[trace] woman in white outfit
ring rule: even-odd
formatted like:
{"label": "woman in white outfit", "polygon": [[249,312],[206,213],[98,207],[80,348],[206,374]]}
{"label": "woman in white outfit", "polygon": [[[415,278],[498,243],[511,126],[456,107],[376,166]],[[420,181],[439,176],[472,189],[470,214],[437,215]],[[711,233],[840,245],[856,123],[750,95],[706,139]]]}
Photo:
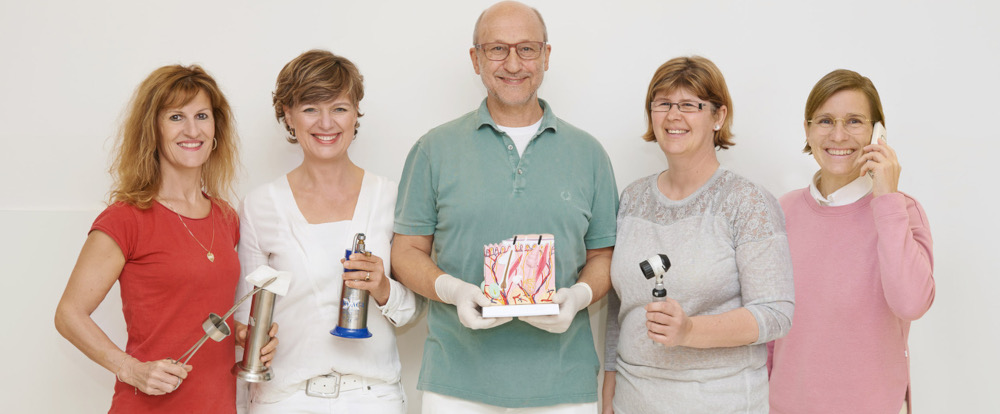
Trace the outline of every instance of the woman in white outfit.
{"label": "woman in white outfit", "polygon": [[[362,76],[351,61],[326,51],[311,50],[288,62],[278,76],[273,101],[277,120],[283,123],[290,134],[289,141],[303,148],[303,163],[287,174],[250,192],[240,209],[241,229],[239,256],[244,275],[263,265],[292,273],[288,293],[275,299],[273,318],[282,325],[282,340],[288,344],[277,351],[272,364],[273,379],[250,385],[249,413],[327,413],[340,412],[405,413],[405,396],[400,381],[401,368],[393,328],[415,320],[425,302],[390,276],[390,248],[397,183],[365,171],[351,161],[347,150],[356,137],[361,99],[364,94]],[[368,328],[373,337],[362,339],[342,338],[328,333],[337,325],[343,280],[350,287],[369,291]],[[356,253],[344,261],[345,250],[350,249],[356,233],[365,233],[368,256]],[[244,281],[239,290],[240,296],[253,288]],[[245,306],[238,314],[246,321],[250,307]],[[344,273],[345,268],[358,271]]]}

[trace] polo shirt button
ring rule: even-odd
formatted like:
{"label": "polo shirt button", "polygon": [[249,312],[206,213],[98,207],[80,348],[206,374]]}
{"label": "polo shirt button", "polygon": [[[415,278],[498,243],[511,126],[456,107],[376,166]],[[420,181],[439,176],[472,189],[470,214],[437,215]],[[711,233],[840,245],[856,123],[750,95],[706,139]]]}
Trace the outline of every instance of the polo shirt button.
{"label": "polo shirt button", "polygon": [[520,176],[521,173],[522,175],[523,173],[522,169],[518,169],[517,172]]}
{"label": "polo shirt button", "polygon": [[514,149],[513,145],[508,145],[507,148],[508,150],[512,150]]}

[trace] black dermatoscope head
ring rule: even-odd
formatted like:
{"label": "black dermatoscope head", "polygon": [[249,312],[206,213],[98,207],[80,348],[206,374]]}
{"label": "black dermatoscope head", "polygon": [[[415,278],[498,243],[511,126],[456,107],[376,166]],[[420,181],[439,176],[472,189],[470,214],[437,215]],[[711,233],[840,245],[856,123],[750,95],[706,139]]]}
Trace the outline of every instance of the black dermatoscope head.
{"label": "black dermatoscope head", "polygon": [[662,276],[671,266],[669,259],[665,254],[658,254],[644,261],[640,262],[640,269],[647,280],[656,277],[656,284],[653,290],[652,295],[657,298],[665,298],[667,293],[662,282]]}

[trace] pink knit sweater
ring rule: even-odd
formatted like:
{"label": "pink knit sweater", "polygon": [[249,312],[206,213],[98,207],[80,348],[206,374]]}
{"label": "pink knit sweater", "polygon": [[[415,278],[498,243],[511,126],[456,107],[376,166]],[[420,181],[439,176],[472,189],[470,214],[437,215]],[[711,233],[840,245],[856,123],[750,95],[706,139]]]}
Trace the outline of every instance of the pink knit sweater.
{"label": "pink knit sweater", "polygon": [[869,195],[850,205],[835,207],[819,206],[806,188],[790,192],[781,198],[793,265],[796,307],[791,330],[787,336],[772,343],[768,364],[770,375],[770,405],[772,414],[803,413],[898,413],[904,400],[909,398],[909,353],[907,343],[910,321],[920,318],[931,306],[936,291],[933,276],[932,241],[927,219],[921,206],[912,198],[902,193],[886,194],[874,199]]}

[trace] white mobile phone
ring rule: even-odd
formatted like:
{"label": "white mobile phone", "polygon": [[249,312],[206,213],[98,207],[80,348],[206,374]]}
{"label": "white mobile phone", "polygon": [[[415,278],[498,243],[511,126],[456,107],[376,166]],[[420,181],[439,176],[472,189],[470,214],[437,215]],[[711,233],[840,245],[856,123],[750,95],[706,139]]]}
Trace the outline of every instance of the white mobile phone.
{"label": "white mobile phone", "polygon": [[[879,139],[887,143],[887,134],[886,129],[881,122],[875,122],[873,126],[873,132],[871,137],[870,144],[880,144]],[[874,179],[874,172],[869,169],[868,174],[870,178]]]}
{"label": "white mobile phone", "polygon": [[886,141],[887,134],[886,129],[881,122],[875,122],[873,126],[873,131],[871,139],[869,144],[879,144],[879,138]]}

